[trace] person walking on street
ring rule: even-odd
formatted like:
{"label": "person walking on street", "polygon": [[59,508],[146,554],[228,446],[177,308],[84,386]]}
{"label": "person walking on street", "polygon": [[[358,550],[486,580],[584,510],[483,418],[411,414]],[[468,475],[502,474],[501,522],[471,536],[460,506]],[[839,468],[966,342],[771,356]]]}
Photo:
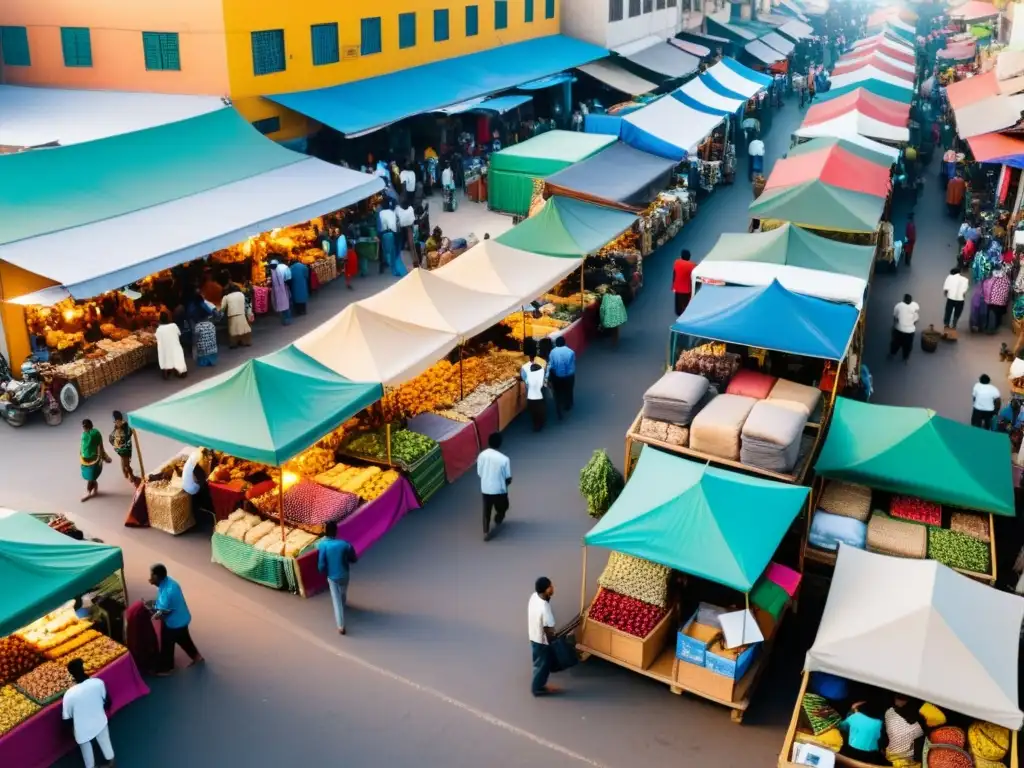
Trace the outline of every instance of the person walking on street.
{"label": "person walking on street", "polygon": [[895,305],[893,316],[894,320],[889,353],[889,357],[894,356],[898,350],[902,350],[903,362],[907,362],[912,350],[914,338],[916,331],[916,324],[919,319],[920,308],[917,302],[913,301],[910,294],[906,294],[901,302]]}
{"label": "person walking on street", "polygon": [[691,252],[685,248],[673,266],[673,274],[672,287],[675,301],[674,308],[675,314],[676,319],[684,313],[692,297],[692,274],[696,266],[691,260]]}
{"label": "person walking on street", "polygon": [[759,134],[755,134],[754,139],[748,144],[748,180],[752,181],[755,175],[760,175],[763,171],[763,166],[765,150],[764,142],[760,139]]}
{"label": "person walking on street", "polygon": [[966,295],[969,289],[969,280],[961,267],[954,267],[944,282],[943,289],[946,299],[943,323],[945,333],[952,338],[956,338],[956,326],[964,308]]}
{"label": "person walking on street", "polygon": [[250,317],[251,311],[247,303],[246,296],[237,285],[232,284],[228,286],[222,299],[220,309],[227,319],[227,328],[229,340],[229,348],[233,349],[239,346],[251,346],[252,340],[252,332],[250,324]]}
{"label": "person walking on street", "polygon": [[557,418],[561,420],[564,412],[571,412],[574,402],[574,390],[576,361],[574,351],[567,346],[564,336],[558,336],[555,341],[555,347],[550,353],[546,370],[547,381],[552,389]]}
{"label": "person walking on street", "polygon": [[294,306],[294,312],[296,316],[304,316],[307,312],[307,306],[310,294],[311,277],[309,267],[301,261],[296,252],[289,267],[292,277],[290,282],[291,296],[291,301]]}
{"label": "person walking on street", "polygon": [[480,453],[477,460],[477,471],[480,478],[483,504],[483,524],[484,542],[489,541],[491,537],[491,528],[492,512],[496,513],[494,519],[496,526],[501,526],[509,509],[508,488],[512,481],[510,458],[501,452],[502,438],[500,432],[493,432],[488,439],[488,448]]}
{"label": "person walking on street", "polygon": [[993,417],[1001,408],[1001,395],[998,388],[991,384],[990,377],[986,374],[982,374],[972,390],[972,406],[971,425],[983,428],[987,430],[992,428]]}
{"label": "person walking on street", "polygon": [[133,445],[132,440],[132,431],[121,412],[115,410],[112,415],[114,427],[108,438],[114,452],[119,456],[122,472],[125,478],[136,487],[141,480],[134,475],[132,464]]}
{"label": "person walking on street", "polygon": [[358,556],[353,546],[347,541],[337,538],[337,522],[331,521],[325,525],[325,537],[318,543],[318,571],[326,576],[330,592],[338,632],[341,636],[346,634],[345,613],[350,575],[350,566],[358,561]]}
{"label": "person walking on street", "polygon": [[529,638],[531,643],[533,671],[531,685],[531,693],[535,696],[549,695],[559,692],[557,688],[547,685],[551,669],[551,654],[550,643],[554,638],[555,621],[550,601],[554,593],[554,586],[548,577],[539,577],[535,583],[535,588],[528,601],[528,614]]}
{"label": "person walking on street", "polygon": [[542,430],[546,421],[546,403],[544,395],[545,368],[536,362],[530,362],[523,372],[526,388],[527,409],[530,413],[534,433]]}
{"label": "person walking on street", "polygon": [[191,622],[191,615],[179,584],[168,576],[166,567],[161,564],[154,564],[151,568],[149,583],[157,588],[157,598],[153,606],[153,618],[161,621],[160,638],[160,667],[157,676],[167,676],[173,672],[175,646],[179,644],[191,660],[191,667],[205,660],[196,647],[190,635],[189,626]]}
{"label": "person walking on street", "polygon": [[274,310],[279,313],[282,325],[290,325],[292,320],[289,285],[293,274],[288,266],[277,259],[272,259],[269,264],[271,272],[271,299]]}
{"label": "person walking on street", "polygon": [[948,214],[953,217],[958,217],[963,209],[963,202],[966,190],[966,182],[958,170],[955,176],[949,181],[946,187],[946,202]]}
{"label": "person walking on street", "polygon": [[83,431],[80,441],[80,456],[81,476],[87,483],[87,494],[80,499],[83,503],[98,494],[98,479],[102,471],[104,463],[110,463],[111,459],[105,452],[101,433],[94,426],[91,420],[85,418],[82,422]]}
{"label": "person walking on street", "polygon": [[115,756],[109,732],[107,712],[110,706],[110,701],[105,683],[102,679],[90,677],[85,671],[84,663],[81,658],[73,658],[67,665],[67,669],[75,684],[64,693],[62,705],[62,720],[72,722],[75,741],[79,745],[85,768],[94,768],[96,764],[93,743],[94,739],[109,767],[113,768],[115,764]]}
{"label": "person walking on street", "polygon": [[904,249],[905,265],[910,268],[916,240],[916,225],[914,219],[914,212],[909,212],[905,228]]}

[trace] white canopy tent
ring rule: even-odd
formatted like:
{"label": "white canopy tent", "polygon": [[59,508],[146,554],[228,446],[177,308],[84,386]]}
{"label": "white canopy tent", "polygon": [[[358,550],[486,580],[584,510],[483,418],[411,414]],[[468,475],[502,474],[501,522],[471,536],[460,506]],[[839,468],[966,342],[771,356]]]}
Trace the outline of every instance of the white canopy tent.
{"label": "white canopy tent", "polygon": [[1024,95],[1015,95],[1011,96],[993,96],[955,110],[957,133],[964,139],[1009,128],[1021,120],[1021,113],[1024,109]]}
{"label": "white canopy tent", "polygon": [[519,297],[519,303],[533,299],[556,284],[579,267],[579,259],[546,256],[506,246],[492,239],[483,241],[462,255],[436,270],[432,274],[452,284],[484,293]]}
{"label": "white canopy tent", "polygon": [[814,31],[812,27],[800,20],[795,19],[786,22],[779,27],[779,31],[792,39],[797,41],[809,38],[814,36]]}
{"label": "white canopy tent", "polygon": [[[722,116],[703,112],[692,108],[669,96],[662,98],[623,118],[624,129],[628,126],[659,141],[686,152],[693,152],[699,143],[705,139],[723,120]],[[644,143],[642,135],[632,139],[627,131],[622,137],[626,142],[638,149],[657,153],[654,148]]]}
{"label": "white canopy tent", "polygon": [[1024,611],[1024,599],[972,580],[935,561],[889,557],[841,545],[818,635],[805,660],[805,671],[828,673],[910,696],[1014,730],[1020,730],[1024,717],[1018,707],[1017,684],[1018,646]]}
{"label": "white canopy tent", "polygon": [[909,128],[892,125],[867,116],[855,109],[832,119],[812,125],[800,127],[792,134],[800,138],[833,137],[850,140],[852,136],[858,135],[881,141],[902,142],[909,142]]}
{"label": "white canopy tent", "polygon": [[694,270],[694,278],[704,282],[756,287],[770,285],[776,280],[785,288],[794,293],[855,306],[858,310],[862,307],[867,281],[856,277],[794,266],[750,261],[710,261],[704,260]]}
{"label": "white canopy tent", "polygon": [[884,154],[892,159],[893,163],[899,158],[899,150],[868,138],[858,133],[854,132],[849,135],[839,136],[833,138],[839,138],[878,153]]}

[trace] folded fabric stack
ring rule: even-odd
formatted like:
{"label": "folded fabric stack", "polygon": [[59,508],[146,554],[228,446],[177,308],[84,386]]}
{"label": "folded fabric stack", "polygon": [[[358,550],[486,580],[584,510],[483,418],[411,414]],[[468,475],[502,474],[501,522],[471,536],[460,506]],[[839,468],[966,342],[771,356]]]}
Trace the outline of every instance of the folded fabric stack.
{"label": "folded fabric stack", "polygon": [[741,395],[760,400],[766,399],[769,395],[777,381],[776,377],[748,369],[744,369],[737,372],[730,381],[726,389],[727,394]]}
{"label": "folded fabric stack", "polygon": [[767,398],[773,404],[785,407],[800,408],[806,411],[809,418],[817,409],[821,399],[821,391],[817,388],[801,384],[784,379],[778,379]]}
{"label": "folded fabric stack", "polygon": [[740,459],[741,433],[744,423],[751,411],[758,401],[750,397],[725,394],[714,398],[693,419],[690,430],[690,449],[734,461]]}
{"label": "folded fabric stack", "polygon": [[830,551],[837,551],[839,543],[861,549],[865,547],[867,532],[867,525],[864,521],[823,511],[819,509],[814,514],[809,535],[809,543],[818,548]]}
{"label": "folded fabric stack", "polygon": [[792,472],[798,461],[803,430],[808,415],[803,411],[780,406],[767,401],[759,401],[753,407],[742,428],[740,459],[742,463],[774,472]]}
{"label": "folded fabric stack", "polygon": [[696,414],[714,394],[707,379],[693,374],[670,371],[664,374],[657,382],[648,389],[644,396],[643,417],[685,426],[690,424]]}

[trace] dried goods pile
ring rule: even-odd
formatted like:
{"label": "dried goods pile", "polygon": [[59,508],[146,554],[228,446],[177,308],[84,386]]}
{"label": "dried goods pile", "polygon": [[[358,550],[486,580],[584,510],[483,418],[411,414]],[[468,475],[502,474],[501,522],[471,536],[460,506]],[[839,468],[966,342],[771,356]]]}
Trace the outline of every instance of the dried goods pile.
{"label": "dried goods pile", "polygon": [[36,649],[23,639],[17,636],[11,636],[0,639],[0,685],[11,682],[35,667],[44,660]]}
{"label": "dried goods pile", "polygon": [[99,632],[93,629],[88,629],[61,643],[61,644],[45,650],[44,655],[48,660],[55,660],[72,653],[101,636]]}
{"label": "dried goods pile", "polygon": [[[398,429],[391,432],[391,462],[406,469],[438,447],[437,442],[427,436],[404,429]],[[370,431],[353,437],[344,443],[342,450],[345,454],[386,462],[388,457],[386,434],[382,431]]]}
{"label": "dried goods pile", "polygon": [[398,473],[393,470],[385,471],[376,466],[365,467],[348,465],[340,463],[330,469],[315,476],[316,483],[336,490],[355,494],[367,501],[372,501],[385,492],[399,477]]}
{"label": "dried goods pile", "polygon": [[905,496],[894,496],[891,502],[890,509],[891,516],[902,519],[932,526],[940,526],[942,522],[942,510],[939,504],[913,497]]}
{"label": "dried goods pile", "polygon": [[18,690],[40,705],[46,705],[61,695],[73,685],[74,681],[64,665],[51,661],[47,661],[19,678],[15,684]]}
{"label": "dried goods pile", "polygon": [[237,511],[216,525],[215,532],[243,542],[252,546],[256,549],[271,554],[295,557],[312,546],[318,539],[318,535],[285,525],[283,533],[279,523],[268,520],[263,520],[257,515]]}
{"label": "dried goods pile", "polygon": [[0,687],[0,736],[10,731],[22,722],[40,710],[40,706],[29,699],[10,685]]}
{"label": "dried goods pile", "polygon": [[951,567],[982,574],[989,574],[991,570],[991,555],[990,546],[966,534],[946,529],[930,527],[928,531],[928,557]]}
{"label": "dried goods pile", "polygon": [[510,335],[518,341],[522,341],[524,337],[524,330],[527,338],[543,338],[567,326],[571,320],[563,319],[568,313],[564,311],[559,315],[555,315],[555,305],[548,305],[551,309],[550,313],[545,314],[543,307],[539,317],[532,313],[517,312],[504,319],[502,323],[510,329]]}
{"label": "dried goods pile", "polygon": [[646,638],[667,613],[665,609],[603,588],[589,608],[588,618],[640,638]]}
{"label": "dried goods pile", "polygon": [[17,635],[34,647],[42,653],[59,646],[91,628],[91,623],[78,618],[69,604],[43,617],[19,631]]}
{"label": "dried goods pile", "polygon": [[60,665],[65,665],[74,659],[81,659],[87,674],[92,674],[106,666],[127,652],[127,648],[106,637],[101,635],[76,650],[61,657],[56,660]]}
{"label": "dried goods pile", "polygon": [[[518,380],[518,368],[516,375],[506,379],[478,386],[462,400],[456,403],[450,410],[468,419],[476,418],[494,402],[496,398],[517,384]],[[437,411],[440,415],[448,416],[449,410]]]}
{"label": "dried goods pile", "polygon": [[664,566],[623,553],[613,552],[604,570],[598,580],[599,585],[609,590],[661,608],[666,608],[667,590],[667,580],[671,570]]}

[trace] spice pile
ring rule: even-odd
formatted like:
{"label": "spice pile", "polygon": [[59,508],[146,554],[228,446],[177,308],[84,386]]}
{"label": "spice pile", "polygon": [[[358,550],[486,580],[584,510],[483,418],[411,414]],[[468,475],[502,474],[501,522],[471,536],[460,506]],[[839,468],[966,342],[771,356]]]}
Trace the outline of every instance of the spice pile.
{"label": "spice pile", "polygon": [[33,702],[9,684],[0,688],[0,736],[10,731],[22,722],[40,710],[40,706]]}

